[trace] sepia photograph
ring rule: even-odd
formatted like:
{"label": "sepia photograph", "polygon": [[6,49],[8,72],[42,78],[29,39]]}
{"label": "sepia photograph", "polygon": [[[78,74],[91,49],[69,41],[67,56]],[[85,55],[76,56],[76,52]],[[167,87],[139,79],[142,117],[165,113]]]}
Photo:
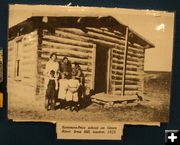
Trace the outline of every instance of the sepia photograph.
{"label": "sepia photograph", "polygon": [[63,6],[34,5],[9,5],[9,12],[8,49],[7,75],[8,103],[8,118],[15,120],[59,121],[122,122],[169,122],[169,114],[171,91],[171,82],[174,30],[174,13],[162,11],[113,8],[79,7]]}

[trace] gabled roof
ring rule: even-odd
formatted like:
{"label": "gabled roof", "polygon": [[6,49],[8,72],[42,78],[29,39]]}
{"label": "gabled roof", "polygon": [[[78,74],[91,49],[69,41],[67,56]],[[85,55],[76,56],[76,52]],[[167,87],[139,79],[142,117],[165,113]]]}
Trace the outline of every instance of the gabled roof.
{"label": "gabled roof", "polygon": [[[71,17],[73,16],[65,17],[47,17],[47,22],[43,22],[43,18],[46,18],[42,16],[35,16],[30,18],[14,26],[9,29],[9,39],[11,39],[17,36],[18,33],[23,34],[29,33],[35,29],[42,28],[63,27],[67,27],[67,28],[71,27],[76,28],[95,27],[96,28],[105,27],[109,29],[111,31],[118,31],[124,35],[125,35],[127,26],[121,23],[113,17],[112,16],[88,17]],[[151,42],[147,40],[131,29],[129,28],[130,34],[131,32],[131,37],[130,41],[132,41],[146,48],[151,48],[156,47]]]}

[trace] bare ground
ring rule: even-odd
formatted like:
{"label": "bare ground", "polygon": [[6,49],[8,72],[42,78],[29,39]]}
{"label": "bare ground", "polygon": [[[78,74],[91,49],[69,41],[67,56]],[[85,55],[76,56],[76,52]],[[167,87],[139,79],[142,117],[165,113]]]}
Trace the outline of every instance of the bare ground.
{"label": "bare ground", "polygon": [[20,98],[18,99],[14,97],[8,99],[10,100],[8,110],[8,115],[10,119],[23,120],[37,120],[68,121],[123,121],[143,121],[168,122],[169,114],[170,86],[169,88],[170,82],[170,73],[166,73],[148,72],[145,78],[145,93],[144,98],[145,100],[135,105],[125,105],[118,107],[111,107],[105,108],[100,105],[94,103],[80,110],[79,112],[62,109],[47,111],[44,108],[44,101],[42,100],[29,102],[24,99]]}

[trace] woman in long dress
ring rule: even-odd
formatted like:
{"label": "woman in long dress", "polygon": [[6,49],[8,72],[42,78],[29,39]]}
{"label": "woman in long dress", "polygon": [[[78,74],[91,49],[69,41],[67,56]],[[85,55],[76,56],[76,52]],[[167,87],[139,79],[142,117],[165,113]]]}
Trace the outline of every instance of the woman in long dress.
{"label": "woman in long dress", "polygon": [[[59,63],[57,61],[57,55],[54,53],[53,52],[50,56],[50,58],[46,65],[45,72],[44,71],[45,79],[45,83],[46,97],[45,104],[45,108],[48,109],[48,106],[47,103],[48,105],[47,101],[48,103],[47,97],[47,93],[49,81],[51,77],[51,73],[52,71],[56,72],[54,73],[54,77],[56,83],[59,77]],[[54,104],[55,102],[58,88],[58,84],[54,86],[56,87],[55,88],[56,92],[55,92],[53,97],[54,99]]]}

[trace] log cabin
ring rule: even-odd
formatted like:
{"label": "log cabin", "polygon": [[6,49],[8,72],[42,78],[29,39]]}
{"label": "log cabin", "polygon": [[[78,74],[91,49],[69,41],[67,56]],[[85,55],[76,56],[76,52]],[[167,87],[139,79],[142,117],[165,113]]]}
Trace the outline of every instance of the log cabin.
{"label": "log cabin", "polygon": [[89,17],[57,17],[37,16],[33,16],[9,29],[8,58],[8,93],[14,96],[18,94],[18,89],[21,89],[21,95],[25,95],[32,99],[37,99],[44,98],[44,74],[45,66],[51,53],[57,53],[59,63],[65,55],[68,57],[72,64],[76,62],[79,63],[82,70],[85,76],[85,93],[87,96],[92,89],[96,93],[105,92],[103,93],[119,96],[119,97],[128,95],[141,94],[143,93],[143,83],[145,51],[147,49],[155,47],[151,42],[147,40],[127,26],[123,24],[111,16]]}

